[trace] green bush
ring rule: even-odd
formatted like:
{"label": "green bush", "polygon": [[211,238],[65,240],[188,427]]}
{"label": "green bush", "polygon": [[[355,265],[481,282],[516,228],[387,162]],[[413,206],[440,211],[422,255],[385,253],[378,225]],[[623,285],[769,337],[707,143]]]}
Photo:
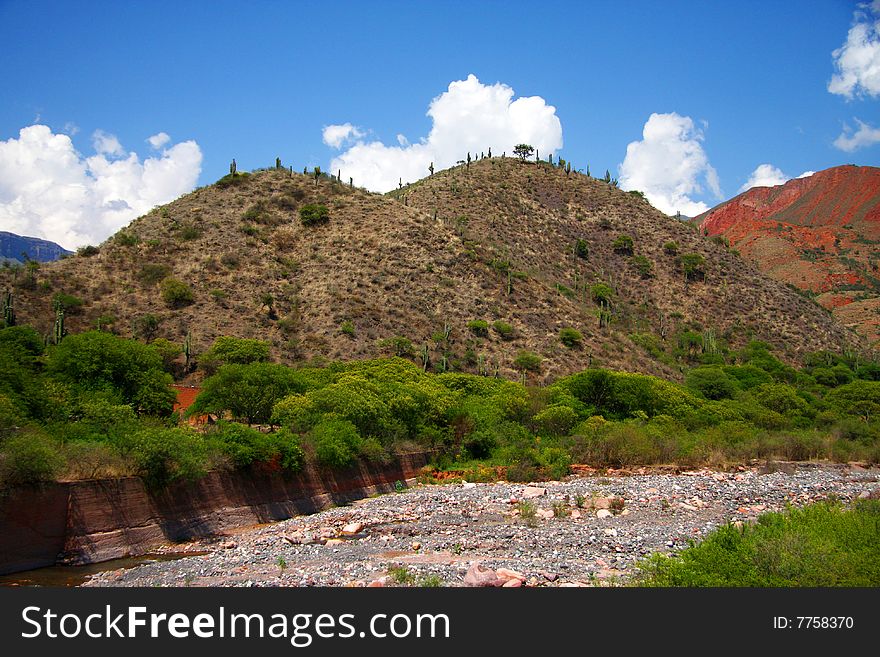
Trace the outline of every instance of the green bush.
{"label": "green bush", "polygon": [[663,246],[664,252],[668,255],[674,256],[678,254],[679,250],[679,244],[675,241],[667,241]]}
{"label": "green bush", "polygon": [[499,335],[502,339],[507,340],[511,339],[513,337],[514,329],[512,325],[508,323],[501,320],[498,320],[493,323],[493,328]]}
{"label": "green bush", "polygon": [[570,407],[560,404],[555,404],[544,409],[535,415],[533,419],[539,431],[551,436],[560,436],[567,435],[571,430],[577,421],[578,417],[577,412]]}
{"label": "green bush", "polygon": [[361,439],[356,427],[349,421],[337,418],[325,418],[313,428],[308,436],[314,445],[316,457],[320,464],[333,468],[339,469],[352,466],[355,462],[361,446]]}
{"label": "green bush", "polygon": [[704,270],[706,262],[704,257],[697,253],[683,254],[679,258],[679,264],[685,277],[686,281],[702,280],[705,274]]}
{"label": "green bush", "polygon": [[301,222],[306,226],[310,226],[325,222],[329,220],[329,211],[326,206],[315,204],[306,204],[299,211]]}
{"label": "green bush", "polygon": [[220,422],[211,436],[223,452],[228,455],[237,468],[259,466],[269,470],[283,470],[294,472],[301,470],[304,461],[304,453],[296,436],[288,430],[284,429],[278,432],[266,434],[247,426],[236,423]]}
{"label": "green bush", "polygon": [[626,255],[633,255],[634,246],[634,242],[631,236],[623,234],[617,237],[612,244],[612,248],[615,253]]}
{"label": "green bush", "polygon": [[340,332],[350,337],[355,337],[355,328],[354,324],[350,320],[346,320],[341,324],[340,328]]}
{"label": "green bush", "polygon": [[488,331],[489,325],[487,321],[483,320],[472,320],[467,323],[467,328],[476,335],[483,337],[488,336]]}
{"label": "green bush", "polygon": [[168,265],[157,263],[147,263],[142,266],[135,276],[140,283],[146,286],[150,286],[155,285],[170,275],[171,269]]}
{"label": "green bush", "polygon": [[162,297],[166,304],[172,308],[179,308],[193,303],[193,293],[187,284],[179,280],[172,277],[168,277],[163,280],[160,285],[160,289]]}
{"label": "green bush", "polygon": [[78,313],[83,305],[83,300],[75,296],[67,294],[63,292],[58,292],[52,296],[52,303],[53,307],[59,307],[66,312],[72,314]]}
{"label": "green bush", "polygon": [[649,259],[641,255],[633,256],[630,260],[631,265],[635,268],[642,278],[650,278],[653,274],[653,264]]}
{"label": "green bush", "polygon": [[560,330],[559,337],[562,344],[569,348],[578,348],[581,346],[583,339],[581,332],[573,328],[568,327]]}
{"label": "green bush", "polygon": [[28,430],[13,435],[0,443],[0,487],[30,485],[53,480],[65,464],[59,452],[58,443],[41,432]]}
{"label": "green bush", "polygon": [[514,361],[514,367],[522,371],[538,372],[540,369],[543,358],[539,355],[530,351],[520,351]]}
{"label": "green bush", "polygon": [[737,386],[734,379],[727,375],[722,369],[714,367],[699,367],[688,371],[685,382],[686,386],[708,399],[717,400],[733,398],[737,391]]}
{"label": "green bush", "polygon": [[597,305],[610,305],[612,299],[614,294],[614,290],[607,283],[600,282],[591,286],[590,291],[591,297]]}
{"label": "green bush", "polygon": [[574,252],[576,256],[582,259],[588,259],[589,253],[589,246],[586,240],[582,239],[577,239],[574,248]]}
{"label": "green bush", "polygon": [[216,372],[219,367],[224,364],[248,364],[256,362],[267,362],[270,358],[270,347],[267,341],[226,336],[221,336],[216,339],[210,348],[199,357],[199,367],[210,374]]}
{"label": "green bush", "polygon": [[203,436],[192,430],[183,428],[164,428],[150,427],[137,432],[125,440],[123,448],[135,462],[138,473],[150,488],[161,488],[177,480],[194,480],[204,475],[208,458],[208,445]]}
{"label": "green bush", "polygon": [[878,587],[880,581],[880,502],[869,500],[848,508],[835,504],[821,503],[783,513],[768,513],[759,517],[757,524],[738,527],[731,524],[718,528],[698,544],[692,543],[690,547],[673,557],[655,555],[639,565],[643,574],[640,584],[648,586],[729,587]]}

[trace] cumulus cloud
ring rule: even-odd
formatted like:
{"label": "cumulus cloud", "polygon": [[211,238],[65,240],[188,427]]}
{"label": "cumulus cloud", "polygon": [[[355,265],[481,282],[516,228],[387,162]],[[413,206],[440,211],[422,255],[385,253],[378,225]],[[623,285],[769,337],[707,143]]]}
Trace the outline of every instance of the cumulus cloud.
{"label": "cumulus cloud", "polygon": [[[740,194],[754,187],[769,187],[781,185],[792,179],[780,169],[770,164],[760,164],[752,173],[747,181],[739,190]],[[805,178],[813,175],[816,171],[808,170],[795,177],[798,178]]]}
{"label": "cumulus cloud", "polygon": [[[355,143],[331,161],[330,170],[341,170],[344,177],[353,177],[356,184],[377,192],[384,192],[397,187],[399,181],[412,182],[428,175],[428,166],[433,162],[436,169],[448,167],[465,158],[467,153],[478,154],[492,148],[493,154],[510,153],[517,143],[528,143],[538,149],[544,158],[562,148],[562,126],[555,109],[538,96],[514,98],[514,89],[502,83],[483,84],[472,74],[465,79],[451,82],[446,90],[431,101],[427,113],[433,123],[428,136],[414,143],[398,139],[398,145],[390,146],[378,141],[365,141],[358,135]],[[326,127],[324,143],[335,145],[328,140]]]}
{"label": "cumulus cloud", "polygon": [[349,123],[333,125],[326,126],[323,130],[322,137],[325,144],[333,148],[340,148],[346,142],[364,137],[364,134],[361,130]]}
{"label": "cumulus cloud", "polygon": [[783,173],[780,169],[770,164],[760,164],[752,173],[747,181],[738,191],[743,192],[754,187],[769,187],[781,185],[791,179]]}
{"label": "cumulus cloud", "polygon": [[141,160],[135,152],[126,153],[116,137],[99,131],[93,135],[94,155],[86,157],[76,151],[68,134],[55,134],[48,126],[37,124],[21,129],[18,137],[0,141],[0,230],[52,240],[67,248],[99,243],[136,217],[193,189],[201,170],[202,154],[196,141],[185,141],[166,148],[155,156]]}
{"label": "cumulus cloud", "polygon": [[876,143],[880,142],[880,128],[876,128],[856,118],[855,121],[858,125],[858,130],[854,132],[849,125],[844,125],[843,132],[834,140],[833,145],[837,148],[846,152],[853,152],[861,148],[871,146]]}
{"label": "cumulus cloud", "polygon": [[650,203],[667,214],[674,214],[678,211],[685,215],[694,216],[710,209],[706,203],[694,199],[693,195],[702,193],[704,183],[716,198],[720,199],[722,195],[716,170],[711,166],[702,145],[704,138],[703,131],[695,126],[692,118],[672,112],[664,114],[653,113],[643,127],[643,139],[628,144],[625,158],[619,168],[620,187],[625,190],[638,190],[644,192]]}
{"label": "cumulus cloud", "polygon": [[860,96],[877,97],[880,93],[880,0],[875,0],[869,4],[859,4],[854,17],[854,23],[848,33],[844,44],[831,53],[836,71],[828,84],[828,91],[833,94],[841,95],[849,99]]}
{"label": "cumulus cloud", "polygon": [[147,138],[146,142],[147,141],[153,149],[160,149],[172,140],[166,132],[160,132]]}

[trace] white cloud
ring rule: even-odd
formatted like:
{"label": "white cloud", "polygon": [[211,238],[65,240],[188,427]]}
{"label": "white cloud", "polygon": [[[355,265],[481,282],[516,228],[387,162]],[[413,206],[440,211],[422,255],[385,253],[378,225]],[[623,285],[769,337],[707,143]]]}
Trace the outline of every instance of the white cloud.
{"label": "white cloud", "polygon": [[146,142],[147,141],[153,149],[159,149],[169,143],[171,139],[167,133],[163,132],[160,132],[147,138]]}
{"label": "white cloud", "polygon": [[397,140],[399,145],[403,147],[409,146],[409,142],[407,138],[402,133],[397,135]]}
{"label": "white cloud", "polygon": [[193,189],[201,169],[202,153],[196,142],[188,141],[176,144],[143,161],[133,152],[127,155],[116,137],[98,131],[93,138],[96,154],[86,158],[75,150],[69,135],[55,133],[46,125],[31,125],[19,131],[19,137],[0,142],[0,230],[52,240],[67,248],[99,243],[136,217]]}
{"label": "white cloud", "polygon": [[856,118],[855,121],[859,127],[855,133],[849,125],[844,125],[843,132],[834,140],[833,145],[837,148],[846,152],[853,152],[861,148],[872,146],[874,144],[880,142],[880,128],[876,128]]}
{"label": "white cloud", "polygon": [[[770,164],[760,164],[752,173],[747,181],[739,190],[740,194],[754,187],[769,187],[781,185],[792,179],[780,169]],[[798,179],[805,178],[813,175],[816,171],[808,170],[797,176]]]}
{"label": "white cloud", "polygon": [[384,192],[397,187],[398,181],[413,182],[428,175],[428,166],[433,162],[435,169],[449,167],[470,154],[487,153],[491,146],[494,155],[510,153],[516,143],[528,143],[539,149],[542,159],[562,148],[562,127],[555,108],[538,96],[514,98],[514,89],[502,83],[484,85],[472,74],[464,80],[450,82],[447,90],[432,100],[427,112],[433,123],[428,136],[413,144],[398,142],[399,146],[388,146],[379,141],[366,142],[360,139],[347,150],[331,160],[330,170],[342,170],[344,177],[353,177],[356,184],[374,191]]}
{"label": "white cloud", "polygon": [[653,113],[643,127],[643,140],[631,142],[628,146],[625,158],[619,169],[620,187],[625,190],[638,190],[643,192],[652,204],[663,212],[671,215],[679,211],[686,216],[695,216],[710,209],[706,203],[694,200],[692,196],[703,192],[703,183],[718,199],[722,196],[716,171],[711,165],[701,143],[705,139],[702,130],[696,128],[692,119],[673,112],[665,114]]}
{"label": "white cloud", "polygon": [[93,133],[92,140],[93,146],[96,152],[103,155],[118,156],[124,155],[124,150],[121,144],[118,140],[116,136],[105,132],[101,130],[97,130]]}
{"label": "white cloud", "polygon": [[880,95],[880,0],[875,0],[869,4],[860,4],[854,16],[854,23],[847,35],[846,43],[832,52],[836,72],[828,84],[828,91],[833,94],[838,94],[850,99],[854,97],[866,95],[873,97]]}
{"label": "white cloud", "polygon": [[327,145],[333,148],[340,148],[345,142],[363,137],[364,133],[350,123],[331,125],[326,126],[323,130],[322,135],[323,142]]}
{"label": "white cloud", "polygon": [[769,187],[781,185],[791,179],[783,173],[780,169],[770,164],[760,164],[752,173],[747,181],[739,190],[740,193],[754,187]]}

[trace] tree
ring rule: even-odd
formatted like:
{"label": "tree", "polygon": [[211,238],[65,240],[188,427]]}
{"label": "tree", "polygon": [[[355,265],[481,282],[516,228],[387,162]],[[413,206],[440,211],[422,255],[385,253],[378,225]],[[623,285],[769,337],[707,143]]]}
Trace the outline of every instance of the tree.
{"label": "tree", "polygon": [[267,362],[270,358],[269,342],[260,340],[222,336],[217,338],[213,344],[199,359],[199,366],[211,375],[222,365],[227,364],[247,364],[257,362]]}
{"label": "tree", "polygon": [[523,162],[534,153],[535,148],[528,144],[523,143],[515,146],[513,150],[514,155],[518,156]]}
{"label": "tree", "polygon": [[261,362],[246,364],[230,364],[222,366],[216,374],[205,380],[200,394],[188,411],[189,415],[201,413],[212,413],[221,415],[228,411],[235,418],[241,419],[250,424],[266,424],[270,422],[273,406],[296,389],[299,379],[295,371],[283,365]]}
{"label": "tree", "polygon": [[680,256],[679,260],[686,282],[694,280],[701,280],[704,276],[705,257],[697,253],[691,253]]}
{"label": "tree", "polygon": [[192,291],[186,283],[172,277],[168,277],[161,282],[160,286],[162,297],[168,306],[172,308],[179,308],[193,303],[193,295]]}

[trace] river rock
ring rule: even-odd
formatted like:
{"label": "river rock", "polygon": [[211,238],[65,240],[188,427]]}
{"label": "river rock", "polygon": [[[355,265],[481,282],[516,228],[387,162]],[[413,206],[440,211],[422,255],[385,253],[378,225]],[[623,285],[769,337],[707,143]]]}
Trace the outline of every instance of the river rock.
{"label": "river rock", "polygon": [[502,586],[505,580],[500,579],[494,570],[481,567],[478,563],[474,563],[469,569],[466,574],[463,583],[465,587],[495,587]]}
{"label": "river rock", "polygon": [[355,535],[363,531],[364,527],[363,523],[358,522],[354,522],[346,525],[341,529],[341,534],[348,536]]}
{"label": "river rock", "polygon": [[521,496],[522,499],[531,499],[543,496],[547,494],[547,489],[542,487],[534,487],[530,486],[523,489]]}

